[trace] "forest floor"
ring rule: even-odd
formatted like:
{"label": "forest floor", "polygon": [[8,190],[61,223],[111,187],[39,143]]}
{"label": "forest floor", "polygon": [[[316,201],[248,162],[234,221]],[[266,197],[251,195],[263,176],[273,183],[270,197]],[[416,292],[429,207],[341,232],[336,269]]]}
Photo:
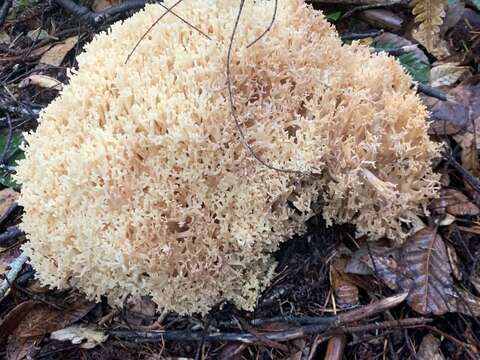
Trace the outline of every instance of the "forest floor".
{"label": "forest floor", "polygon": [[359,41],[374,52],[385,51],[396,57],[417,82],[420,95],[431,111],[429,122],[431,137],[445,144],[444,156],[433,165],[442,175],[441,197],[431,202],[429,218],[422,218],[423,226],[400,247],[388,239],[371,243],[365,238],[355,238],[355,230],[349,226],[325,227],[321,219],[310,219],[308,234],[285,243],[277,253],[277,277],[261,297],[254,312],[239,311],[229,304],[214,309],[205,317],[182,317],[172,313],[160,313],[151,299],[113,309],[106,302],[90,303],[79,292],[51,290],[40,286],[20,249],[26,237],[18,227],[23,210],[16,204],[19,187],[12,178],[17,160],[22,158],[22,132],[36,128],[39,111],[54,99],[67,81],[67,69],[76,67],[75,58],[85,44],[115,21],[127,17],[142,6],[143,1],[96,0],[73,2],[69,0],[4,0],[0,7],[0,217],[0,315],[0,357],[7,359],[161,359],[165,358],[226,359],[480,359],[480,163],[478,154],[477,125],[480,131],[480,0],[416,0],[409,4],[402,0],[339,0],[313,1],[315,9],[321,10],[336,27],[345,42]]}

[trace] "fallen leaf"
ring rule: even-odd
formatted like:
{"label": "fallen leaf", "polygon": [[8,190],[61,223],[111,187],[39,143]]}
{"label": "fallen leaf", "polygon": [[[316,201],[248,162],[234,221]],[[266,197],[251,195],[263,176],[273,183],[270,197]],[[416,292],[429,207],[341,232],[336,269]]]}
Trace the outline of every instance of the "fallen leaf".
{"label": "fallen leaf", "polygon": [[[436,121],[446,121],[462,132],[472,133],[479,133],[480,129],[480,98],[480,75],[475,75],[463,81],[453,89],[448,92],[448,97],[452,100],[438,102],[432,109],[432,118]],[[437,126],[435,134],[442,135],[442,126]]]}
{"label": "fallen leaf", "polygon": [[[415,80],[425,83],[430,82],[430,64],[428,58],[422,50],[417,47],[412,51],[398,57],[398,59],[402,65]],[[385,33],[375,38],[375,47],[387,49],[415,45],[411,41],[392,33]]]}
{"label": "fallen leaf", "polygon": [[480,298],[477,297],[465,290],[457,288],[449,298],[449,304],[452,310],[457,312],[462,313],[468,316],[479,317],[480,315]]}
{"label": "fallen leaf", "polygon": [[440,349],[441,341],[431,334],[427,334],[423,338],[416,356],[417,360],[443,360],[445,359]]}
{"label": "fallen leaf", "polygon": [[24,88],[33,85],[38,86],[44,88],[60,91],[62,89],[63,85],[61,82],[51,77],[44,75],[37,74],[33,74],[22,80],[19,84],[19,88]]}
{"label": "fallen leaf", "polygon": [[431,86],[433,87],[448,86],[452,85],[458,81],[461,77],[469,73],[469,67],[465,66],[460,66],[455,63],[440,63],[442,64],[434,65],[431,69]]}
{"label": "fallen leaf", "polygon": [[445,215],[441,220],[439,223],[439,226],[448,226],[452,224],[457,220],[456,217],[450,214],[445,214]]}
{"label": "fallen leaf", "polygon": [[0,31],[0,43],[7,44],[7,45],[10,44],[10,37],[6,32],[2,31],[1,33]]}
{"label": "fallen leaf", "polygon": [[71,304],[65,304],[66,308],[61,310],[57,310],[42,303],[37,305],[30,313],[28,318],[24,319],[17,329],[15,335],[18,337],[32,337],[45,335],[57,330],[62,329],[71,324],[81,319],[93,308],[95,304],[81,299]]}
{"label": "fallen leaf", "polygon": [[[10,141],[10,145],[8,149],[9,158],[6,165],[11,166],[16,166],[16,161],[24,158],[24,152],[20,148],[20,146],[23,142],[23,138],[22,134],[18,132],[14,132],[12,136]],[[0,169],[0,184],[6,187],[10,187],[15,188],[19,186],[12,177],[12,173],[4,169]],[[7,142],[8,138],[8,131],[3,129],[0,133],[0,151],[4,151],[6,147]]]}
{"label": "fallen leaf", "polygon": [[11,336],[6,348],[6,360],[21,360],[26,358],[31,359],[35,358],[36,349],[36,345],[42,340],[43,336],[30,337],[24,338]]}
{"label": "fallen leaf", "polygon": [[[374,274],[380,278],[390,289],[394,290],[398,289],[397,281],[399,268],[399,250],[392,245],[388,240],[383,239],[378,241],[363,244],[352,256],[352,259],[347,263],[346,270],[350,271],[356,268],[351,266],[352,261],[358,261],[368,268],[371,274]],[[364,268],[358,267],[362,270]]]}
{"label": "fallen leaf", "polygon": [[0,219],[4,218],[9,212],[13,205],[15,204],[19,197],[19,193],[14,190],[10,188],[7,188],[0,191]]}
{"label": "fallen leaf", "polygon": [[102,11],[106,9],[119,4],[119,0],[94,0],[94,1],[91,7],[93,11],[98,12]]}
{"label": "fallen leaf", "polygon": [[37,28],[37,29],[29,31],[27,34],[27,38],[28,36],[34,42],[42,40],[50,37],[47,31],[40,28]]}
{"label": "fallen leaf", "polygon": [[124,319],[130,326],[148,326],[154,323],[156,319],[156,311],[157,307],[150,297],[146,296],[142,296],[141,298],[133,302],[126,305]]}
{"label": "fallen leaf", "polygon": [[340,307],[350,307],[358,304],[359,300],[359,294],[358,287],[350,280],[349,275],[344,272],[346,264],[346,259],[336,256],[333,260],[330,269],[332,281],[333,290],[335,295],[335,299],[337,303]]}
{"label": "fallen leaf", "polygon": [[442,238],[435,228],[425,228],[408,238],[400,250],[399,258],[400,260],[400,267],[398,273],[399,277],[397,283],[405,290],[410,292],[407,298],[408,304],[416,311],[422,314],[431,314],[440,315],[450,311],[449,299],[452,294],[453,288],[453,280],[451,276],[451,269],[445,244]]}
{"label": "fallen leaf", "polygon": [[98,329],[93,326],[81,325],[76,324],[60,330],[55,331],[51,333],[51,339],[61,341],[69,341],[73,344],[82,344],[80,348],[89,349],[93,348],[97,345],[106,341],[108,337],[104,332]]}
{"label": "fallen leaf", "polygon": [[29,300],[21,303],[17,305],[11,310],[7,314],[3,319],[0,325],[0,343],[2,343],[13,333],[20,323],[29,313],[37,303],[33,300]]}
{"label": "fallen leaf", "polygon": [[468,199],[464,194],[457,190],[453,189],[443,189],[441,196],[445,199],[446,207],[447,212],[455,216],[463,216],[467,215],[474,216],[480,214],[480,208]]}
{"label": "fallen leaf", "polygon": [[0,274],[5,276],[10,268],[10,264],[21,254],[20,246],[18,245],[19,246],[14,246],[9,248],[5,250],[0,253]]}
{"label": "fallen leaf", "polygon": [[74,48],[78,41],[78,37],[74,36],[66,39],[56,44],[45,52],[43,54],[40,59],[39,63],[55,66],[60,66],[68,52]]}

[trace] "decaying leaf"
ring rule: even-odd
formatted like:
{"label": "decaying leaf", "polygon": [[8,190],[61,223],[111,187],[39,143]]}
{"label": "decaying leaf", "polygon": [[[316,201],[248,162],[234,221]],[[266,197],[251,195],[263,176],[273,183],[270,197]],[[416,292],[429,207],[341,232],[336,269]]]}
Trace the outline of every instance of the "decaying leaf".
{"label": "decaying leaf", "polygon": [[443,63],[436,65],[431,68],[431,86],[434,87],[447,86],[452,85],[457,82],[460,78],[469,72],[469,67],[465,66],[460,66],[455,63]]}
{"label": "decaying leaf", "polygon": [[445,14],[445,9],[447,2],[446,0],[411,0],[412,12],[415,17],[415,22],[419,24],[417,31],[413,34],[414,38],[422,44],[431,53],[439,43],[439,38],[440,26],[442,25]]}
{"label": "decaying leaf", "polygon": [[414,310],[422,314],[427,314],[432,313],[436,315],[444,314],[450,310],[449,303],[449,299],[452,294],[453,282],[451,275],[451,268],[445,244],[442,238],[434,228],[424,228],[412,236],[405,242],[400,250],[401,268],[399,274],[398,284],[405,290],[409,291],[407,301]]}
{"label": "decaying leaf", "polygon": [[453,189],[442,189],[442,198],[444,198],[446,203],[446,208],[447,212],[453,215],[458,216],[463,216],[468,215],[472,216],[477,215],[480,213],[479,207],[469,200],[464,194],[457,190]]}
{"label": "decaying leaf", "polygon": [[73,344],[82,344],[81,347],[86,349],[90,349],[107,340],[108,336],[102,331],[98,329],[93,326],[81,325],[75,324],[63,329],[52,332],[51,339],[62,341],[69,341]]}
{"label": "decaying leaf", "polygon": [[60,90],[62,89],[63,85],[61,82],[51,77],[44,75],[37,74],[33,74],[22,80],[19,85],[19,88],[23,88],[32,85],[38,86],[44,88],[61,91]]}
{"label": "decaying leaf", "polygon": [[42,340],[43,336],[29,337],[15,337],[11,336],[6,348],[6,360],[22,360],[26,358],[31,359],[35,358],[36,349],[36,345]]}
{"label": "decaying leaf", "polygon": [[102,11],[108,8],[119,4],[120,1],[118,0],[94,0],[94,1],[91,7],[93,11],[98,12]]}
{"label": "decaying leaf", "polygon": [[[479,134],[480,126],[476,123],[480,122],[480,75],[475,75],[462,82],[456,87],[447,93],[451,101],[445,101],[439,102],[432,108],[432,118],[440,122],[446,121],[462,132],[475,133]],[[433,134],[444,135],[441,124],[435,128],[438,131]]]}
{"label": "decaying leaf", "polygon": [[30,312],[34,308],[37,303],[32,300],[22,302],[9,311],[0,324],[0,343],[3,343],[15,330],[22,321]]}
{"label": "decaying leaf", "polygon": [[0,191],[0,218],[2,218],[7,214],[8,214],[13,205],[15,204],[19,196],[19,193],[14,190],[10,188],[7,188]]}
{"label": "decaying leaf", "polygon": [[424,337],[420,345],[416,358],[419,360],[443,360],[445,359],[440,349],[441,341],[431,334],[426,334]]}
{"label": "decaying leaf", "polygon": [[[364,269],[360,266],[354,266],[358,261],[368,269],[370,274],[374,274],[380,278],[387,286],[393,290],[398,289],[397,281],[399,269],[399,260],[398,249],[393,246],[388,240],[384,239],[383,240],[369,243],[370,244],[364,243],[353,255],[346,267],[346,271],[361,274]],[[356,272],[357,268],[361,272]]]}
{"label": "decaying leaf", "polygon": [[63,328],[77,321],[82,318],[93,308],[94,304],[78,298],[76,302],[66,305],[66,309],[58,310],[42,303],[37,305],[33,308],[28,317],[21,322],[15,334],[16,337],[29,337],[42,336]]}
{"label": "decaying leaf", "polygon": [[337,305],[341,307],[350,307],[354,305],[358,304],[359,300],[358,287],[350,280],[349,275],[344,272],[345,271],[346,259],[339,257],[333,259],[330,269],[333,288]]}
{"label": "decaying leaf", "polygon": [[469,316],[478,317],[480,316],[480,298],[473,295],[467,291],[462,289],[456,288],[452,295],[449,299],[449,306],[451,307],[452,311],[456,311],[464,314]]}
{"label": "decaying leaf", "polygon": [[46,64],[56,66],[60,66],[63,60],[69,51],[76,45],[78,41],[78,37],[74,36],[66,39],[56,44],[45,52],[43,54],[40,59],[39,63]]}

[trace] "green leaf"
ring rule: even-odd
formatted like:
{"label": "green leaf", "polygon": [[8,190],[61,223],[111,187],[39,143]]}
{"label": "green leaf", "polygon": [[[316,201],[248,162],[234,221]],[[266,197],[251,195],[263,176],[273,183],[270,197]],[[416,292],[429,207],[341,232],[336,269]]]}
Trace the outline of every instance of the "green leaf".
{"label": "green leaf", "polygon": [[[332,21],[336,21],[340,18],[342,14],[341,11],[337,11],[335,12],[329,13],[325,15],[326,19]],[[476,0],[479,1],[480,1],[480,0]]]}
{"label": "green leaf", "polygon": [[[418,58],[414,52],[409,52],[398,57],[399,61],[406,71],[412,76],[414,80],[424,83],[428,83],[430,81],[430,77],[431,65],[422,61]],[[397,47],[393,44],[379,44],[377,43],[373,45],[377,48],[388,49]]]}
{"label": "green leaf", "polygon": [[427,64],[418,60],[413,53],[407,53],[397,57],[402,65],[413,78],[417,81],[424,83],[428,83],[430,80],[430,72],[431,68],[430,64]]}
{"label": "green leaf", "polygon": [[[7,152],[7,155],[10,155],[5,165],[10,166],[16,166],[17,161],[25,158],[24,153],[19,147],[23,141],[23,136],[19,133],[13,133]],[[12,177],[12,174],[8,171],[6,169],[0,168],[0,184],[6,187],[18,188],[19,186]],[[0,157],[4,152],[8,137],[8,130],[0,130]]]}

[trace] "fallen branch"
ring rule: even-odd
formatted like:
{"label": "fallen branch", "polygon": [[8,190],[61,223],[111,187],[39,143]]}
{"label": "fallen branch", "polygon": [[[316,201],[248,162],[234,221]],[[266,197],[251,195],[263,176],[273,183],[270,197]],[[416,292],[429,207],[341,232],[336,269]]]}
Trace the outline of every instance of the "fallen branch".
{"label": "fallen branch", "polygon": [[443,101],[447,101],[447,95],[441,91],[424,84],[419,82],[418,84],[417,82],[417,88],[418,92],[424,93],[424,94],[438,99]]}
{"label": "fallen branch", "polygon": [[111,7],[99,12],[94,12],[88,9],[87,7],[77,4],[72,0],[53,0],[53,2],[60,6],[70,13],[77,16],[90,24],[94,26],[109,19],[132,10],[137,10],[142,9],[145,5],[145,0],[134,0],[126,1],[118,5]]}
{"label": "fallen branch", "polygon": [[10,9],[12,5],[12,0],[4,0],[4,1],[0,8],[0,28],[4,25],[6,18]]}
{"label": "fallen branch", "polygon": [[[402,293],[372,303],[361,308],[353,310],[337,316],[323,317],[293,317],[265,319],[257,319],[250,322],[250,325],[261,325],[276,322],[280,319],[287,319],[287,323],[304,324],[308,325],[296,326],[280,332],[263,332],[256,330],[254,334],[250,333],[210,333],[203,331],[194,332],[190,331],[162,331],[158,330],[148,331],[124,330],[116,330],[110,331],[110,335],[126,339],[137,342],[154,342],[166,340],[186,341],[227,342],[232,341],[252,344],[253,343],[261,343],[265,344],[265,340],[279,342],[292,340],[313,334],[319,334],[328,331],[327,337],[349,329],[344,327],[348,323],[355,322],[366,319],[374,315],[394,307],[404,301],[408,294]],[[382,326],[394,326],[391,324],[404,324],[400,321],[388,321],[388,322],[377,324],[370,324],[364,326],[372,326],[376,329]],[[233,322],[219,324],[230,326],[234,324]],[[361,331],[355,327],[351,327],[352,331]],[[423,323],[427,320],[423,319],[419,323]]]}
{"label": "fallen branch", "polygon": [[26,262],[28,258],[26,254],[23,253],[17,257],[10,265],[10,269],[7,274],[5,279],[2,284],[0,288],[0,299],[4,299],[3,298],[10,287],[12,282],[16,279],[23,266]]}
{"label": "fallen branch", "polygon": [[[208,333],[204,331],[197,332],[169,330],[165,331],[161,330],[140,331],[134,330],[112,330],[107,333],[115,337],[138,343],[153,343],[165,341],[214,342],[238,342],[248,344],[264,344],[264,341],[259,339],[257,335],[253,335],[249,333]],[[277,342],[283,342],[302,338],[314,334],[321,334],[325,340],[334,335],[348,333],[362,332],[376,330],[396,328],[408,328],[426,324],[433,320],[425,318],[410,318],[400,320],[388,321],[358,326],[331,328],[327,330],[324,325],[310,325],[292,328],[282,331],[259,332],[263,338]]]}

